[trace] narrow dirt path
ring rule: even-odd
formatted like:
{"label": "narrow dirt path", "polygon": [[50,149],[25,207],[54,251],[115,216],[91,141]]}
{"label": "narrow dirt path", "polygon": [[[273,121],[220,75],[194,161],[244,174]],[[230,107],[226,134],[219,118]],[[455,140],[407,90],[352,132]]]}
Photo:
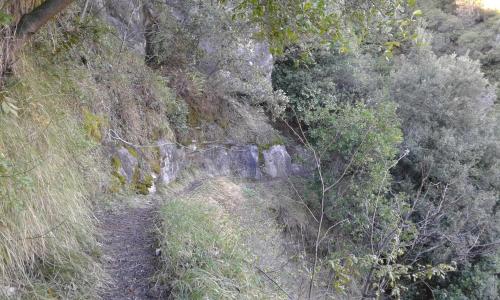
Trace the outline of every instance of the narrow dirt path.
{"label": "narrow dirt path", "polygon": [[153,289],[151,278],[154,274],[157,263],[157,259],[155,255],[156,243],[154,231],[156,206],[150,202],[145,202],[138,206],[123,206],[110,211],[103,211],[98,214],[101,224],[102,240],[104,256],[104,267],[111,280],[106,289],[101,295],[104,300],[127,300],[160,299],[159,293]]}

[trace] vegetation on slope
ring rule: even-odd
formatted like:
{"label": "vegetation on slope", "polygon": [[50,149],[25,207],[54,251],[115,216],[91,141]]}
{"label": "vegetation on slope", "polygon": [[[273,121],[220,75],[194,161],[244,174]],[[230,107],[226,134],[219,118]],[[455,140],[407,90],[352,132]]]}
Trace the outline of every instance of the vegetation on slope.
{"label": "vegetation on slope", "polygon": [[57,65],[43,56],[36,50],[25,52],[16,65],[16,77],[11,78],[1,96],[15,100],[18,117],[7,115],[1,116],[0,143],[0,195],[2,199],[0,208],[0,286],[14,288],[17,294],[26,294],[28,298],[62,297],[66,298],[95,297],[95,290],[87,287],[95,285],[101,274],[95,256],[98,250],[94,234],[94,222],[91,211],[93,194],[100,183],[101,166],[104,162],[100,157],[97,144],[83,127],[81,99],[83,92],[75,80],[83,75],[82,69],[74,68],[67,70],[64,65]]}
{"label": "vegetation on slope", "polygon": [[[174,135],[172,128],[183,128],[186,116],[177,105],[177,98],[166,86],[164,78],[145,66],[144,59],[126,49],[119,53],[121,42],[114,34],[112,29],[91,17],[83,23],[74,18],[75,10],[70,10],[60,18],[58,26],[50,26],[39,33],[18,58],[13,71],[0,95],[2,108],[0,140],[0,297],[10,294],[28,299],[61,298],[65,299],[96,298],[104,276],[99,264],[100,250],[96,238],[95,218],[92,212],[98,199],[103,198],[102,193],[117,191],[125,187],[114,175],[110,155],[102,144],[113,145],[106,129],[111,128],[130,141],[139,143],[161,138],[172,139]],[[154,165],[156,157],[153,150],[140,152],[146,164]],[[140,186],[139,173],[136,186]],[[170,121],[178,127],[171,127]]]}
{"label": "vegetation on slope", "polygon": [[[264,283],[265,279],[254,265],[255,261],[255,254],[251,252],[251,246],[246,244],[244,238],[244,231],[239,223],[238,216],[230,213],[225,206],[240,205],[239,199],[224,195],[230,191],[224,189],[213,180],[208,180],[204,183],[197,181],[191,183],[178,191],[178,196],[166,200],[161,210],[160,215],[162,224],[159,230],[163,266],[158,277],[159,283],[169,286],[170,292],[169,298],[176,299],[286,299],[286,295],[275,289],[268,288]],[[220,199],[226,199],[227,203],[222,203]],[[171,189],[169,195],[176,194]]]}
{"label": "vegetation on slope", "polygon": [[[24,53],[16,53],[17,61],[0,95],[0,263],[0,292],[28,298],[94,298],[101,277],[92,211],[95,192],[122,190],[125,180],[119,175],[117,160],[103,155],[100,143],[112,149],[117,136],[110,136],[109,128],[132,144],[150,144],[160,139],[172,140],[186,131],[187,106],[167,85],[171,85],[191,103],[190,124],[197,128],[200,115],[208,116],[206,128],[219,138],[241,123],[241,112],[232,124],[225,114],[250,103],[254,108],[265,107],[277,114],[294,137],[312,152],[317,169],[307,188],[298,189],[296,197],[313,220],[301,234],[304,252],[299,258],[310,282],[303,288],[309,296],[328,290],[322,295],[430,299],[495,299],[499,297],[498,204],[500,185],[499,107],[492,86],[498,82],[498,13],[463,14],[448,0],[435,2],[422,1],[431,32],[412,27],[421,10],[413,11],[416,1],[380,1],[384,10],[371,9],[365,16],[355,6],[333,7],[329,1],[294,1],[283,6],[281,1],[241,1],[234,18],[220,6],[192,0],[186,3],[192,22],[170,24],[172,14],[161,8],[149,46],[158,46],[147,60],[160,70],[155,73],[144,64],[144,57],[130,53],[110,29],[93,19],[79,20],[79,9],[68,9],[60,20],[38,33]],[[173,298],[255,298],[282,297],[281,292],[267,287],[253,265],[252,254],[240,244],[243,233],[232,215],[218,205],[180,196],[164,204],[161,233],[164,264],[159,278],[172,289]],[[255,30],[245,22],[261,25],[262,32],[255,35],[269,39],[273,52],[287,55],[277,63],[273,77],[275,90],[261,91],[270,82],[237,55],[240,44]],[[149,171],[158,172],[159,161],[157,150],[129,147],[128,151],[141,161],[131,185],[144,194],[150,183]],[[199,75],[201,57],[196,46],[203,36],[220,28],[229,28],[208,58],[217,62],[212,78]],[[262,116],[253,119],[252,110],[242,109],[260,136],[270,131],[259,130]],[[42,1],[25,1],[25,13]],[[0,24],[4,33],[12,33],[8,20]],[[242,126],[241,140],[248,141],[247,127]],[[234,40],[233,29],[244,35]],[[362,8],[373,1],[358,1]],[[172,35],[177,47],[169,47]],[[225,112],[226,104],[235,105]]]}

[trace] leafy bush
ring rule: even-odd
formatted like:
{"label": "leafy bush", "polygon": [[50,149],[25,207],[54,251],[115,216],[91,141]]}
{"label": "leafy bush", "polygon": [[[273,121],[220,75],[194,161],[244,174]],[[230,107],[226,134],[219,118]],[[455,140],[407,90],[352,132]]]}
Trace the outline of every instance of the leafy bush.
{"label": "leafy bush", "polygon": [[[410,203],[416,209],[412,216],[415,224],[421,224],[417,231],[428,233],[419,235],[409,254],[410,258],[436,262],[455,260],[463,264],[473,264],[477,260],[488,259],[481,256],[495,251],[500,231],[496,206],[500,190],[498,184],[487,178],[486,173],[498,178],[494,170],[498,164],[498,137],[494,134],[498,121],[494,108],[495,91],[481,73],[479,63],[468,58],[449,55],[439,57],[428,51],[423,49],[402,60],[401,65],[391,76],[390,85],[391,97],[399,103],[398,113],[401,117],[405,139],[403,145],[409,149],[411,155],[401,162],[395,174],[398,180],[397,190],[407,193],[410,197]],[[463,294],[470,293],[464,285]]]}
{"label": "leafy bush", "polygon": [[371,101],[380,83],[381,76],[373,71],[374,67],[369,56],[357,56],[353,54],[339,54],[335,49],[330,51],[316,51],[312,60],[299,62],[297,55],[290,55],[277,61],[272,75],[273,85],[276,90],[283,90],[289,99],[287,117],[291,119],[296,117],[302,120],[307,112],[335,103],[354,103],[362,100]]}
{"label": "leafy bush", "polygon": [[369,202],[374,201],[378,195],[383,195],[391,182],[388,171],[391,167],[398,152],[398,146],[402,139],[394,104],[388,103],[382,103],[375,107],[370,107],[360,103],[355,105],[327,106],[323,108],[307,112],[305,122],[309,128],[307,132],[316,151],[321,154],[321,159],[323,166],[323,173],[329,184],[339,181],[330,197],[331,204],[326,210],[327,215],[336,220],[347,218],[353,223],[354,231],[366,228],[370,219],[369,215],[364,215],[362,207],[366,208]]}
{"label": "leafy bush", "polygon": [[497,254],[497,257],[487,258],[473,264],[468,262],[459,270],[458,274],[450,278],[451,284],[438,288],[434,292],[437,299],[484,299],[489,300],[498,299],[498,295],[500,294],[500,281],[491,274],[497,274],[500,270],[500,264],[498,261],[499,258]]}
{"label": "leafy bush", "polygon": [[[427,24],[426,28],[432,33],[431,45],[434,52],[438,55],[451,54],[456,53],[459,55],[468,55],[473,59],[480,61],[482,70],[492,84],[500,83],[500,51],[498,45],[497,37],[500,32],[500,16],[497,12],[487,11],[482,11],[477,8],[472,10],[470,15],[462,15],[453,1],[438,1],[420,0],[420,5],[424,10],[424,14]],[[497,84],[496,96],[500,96],[500,85]]]}

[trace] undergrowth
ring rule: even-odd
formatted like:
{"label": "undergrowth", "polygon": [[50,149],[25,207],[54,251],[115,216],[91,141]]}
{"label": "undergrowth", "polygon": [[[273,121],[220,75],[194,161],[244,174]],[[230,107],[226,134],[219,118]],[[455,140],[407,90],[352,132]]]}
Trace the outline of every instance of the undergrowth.
{"label": "undergrowth", "polygon": [[98,253],[90,197],[98,185],[100,171],[97,166],[99,158],[93,138],[87,134],[82,123],[82,111],[78,108],[79,91],[74,77],[67,73],[64,68],[40,58],[35,59],[36,53],[28,52],[21,57],[16,66],[16,76],[10,79],[5,92],[19,107],[18,117],[7,115],[0,115],[0,294],[12,294],[17,297],[31,299],[62,298],[66,299],[95,298],[95,286],[100,277],[101,272],[96,260]]}
{"label": "undergrowth", "polygon": [[[100,250],[96,238],[95,218],[92,213],[100,193],[120,191],[126,179],[113,176],[120,166],[108,149],[100,144],[124,146],[109,137],[107,130],[111,127],[125,139],[136,144],[150,144],[158,139],[175,140],[175,133],[185,130],[185,116],[183,100],[167,87],[165,78],[145,65],[143,56],[124,49],[118,53],[121,43],[112,29],[101,21],[90,17],[80,22],[78,8],[74,7],[58,17],[57,24],[51,23],[38,33],[19,55],[11,75],[0,94],[0,104],[7,103],[10,113],[0,110],[0,300],[5,297],[27,299],[97,299],[105,275],[100,266]],[[136,176],[144,180],[136,187],[144,194],[151,185],[152,177],[141,173]],[[154,152],[133,153],[142,160],[154,160]]]}
{"label": "undergrowth", "polygon": [[220,207],[199,201],[181,198],[166,202],[161,211],[162,227],[159,231],[161,239],[163,269],[159,275],[159,282],[169,284],[171,291],[170,298],[175,299],[280,299],[280,295],[276,294],[272,291],[267,291],[253,264],[253,258],[241,239],[241,230]]}

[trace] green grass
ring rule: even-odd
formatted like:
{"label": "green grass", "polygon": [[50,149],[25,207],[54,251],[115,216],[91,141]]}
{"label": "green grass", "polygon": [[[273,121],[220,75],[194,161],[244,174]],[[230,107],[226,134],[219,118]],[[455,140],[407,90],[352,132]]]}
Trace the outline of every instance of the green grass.
{"label": "green grass", "polygon": [[[35,35],[18,55],[13,74],[6,83],[6,89],[0,92],[0,103],[6,100],[20,109],[16,113],[4,114],[0,108],[0,299],[4,299],[6,291],[15,291],[14,298],[31,299],[98,299],[98,291],[105,276],[100,265],[100,248],[95,238],[97,231],[92,210],[102,192],[121,191],[125,182],[124,177],[117,173],[120,165],[118,160],[110,158],[101,145],[107,128],[120,128],[123,138],[137,144],[148,144],[157,139],[174,139],[168,116],[167,104],[177,99],[167,86],[165,78],[145,65],[144,58],[126,50],[117,55],[121,42],[102,21],[94,20],[78,24],[72,14],[79,14],[76,6],[58,18],[58,26],[49,25]],[[153,180],[149,175],[136,185],[140,192],[146,193]],[[182,112],[178,112],[178,126],[183,125]],[[74,33],[80,34],[81,38],[74,40]],[[154,131],[161,133],[153,138]]]}
{"label": "green grass", "polygon": [[35,61],[27,55],[18,60],[17,74],[5,92],[20,106],[19,117],[0,115],[0,155],[3,167],[0,171],[0,286],[16,288],[16,296],[30,299],[58,297],[75,299],[96,296],[86,288],[96,285],[101,273],[96,260],[97,248],[90,196],[99,177],[98,166],[99,156],[96,152],[96,144],[86,132],[80,111],[76,109],[78,99],[72,77],[66,77],[64,69],[47,64],[42,60]]}
{"label": "green grass", "polygon": [[63,54],[48,56],[43,52],[51,48],[47,39],[33,48],[27,45],[15,64],[15,75],[9,78],[3,94],[14,100],[19,109],[18,116],[0,114],[0,299],[4,299],[6,290],[14,291],[14,299],[97,299],[98,287],[103,275],[99,262],[100,251],[96,238],[95,219],[92,212],[95,197],[104,181],[109,163],[103,158],[99,146],[102,120],[89,112],[84,100],[89,91],[82,86],[97,89],[89,74],[89,70]]}
{"label": "green grass", "polygon": [[272,291],[266,291],[262,281],[252,263],[253,258],[242,241],[240,229],[222,210],[216,206],[191,199],[186,200],[176,199],[165,204],[160,212],[163,224],[160,230],[162,253],[163,269],[159,279],[171,285],[171,299],[276,299],[280,297]]}

